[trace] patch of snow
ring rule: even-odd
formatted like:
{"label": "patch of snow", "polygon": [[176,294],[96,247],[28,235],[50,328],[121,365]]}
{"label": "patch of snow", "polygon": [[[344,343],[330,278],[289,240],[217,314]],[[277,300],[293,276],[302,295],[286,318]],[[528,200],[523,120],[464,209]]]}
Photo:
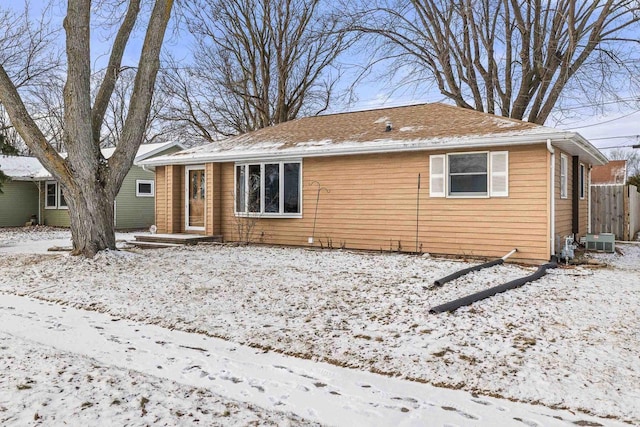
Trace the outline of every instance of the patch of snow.
{"label": "patch of snow", "polygon": [[[359,426],[382,425],[427,425],[461,422],[468,426],[507,425],[519,421],[532,425],[562,426],[571,423],[598,425],[598,418],[537,406],[472,395],[464,391],[443,389],[428,385],[281,355],[213,338],[143,324],[105,314],[75,309],[24,297],[4,295],[0,303],[0,364],[4,385],[0,391],[0,420],[3,425],[26,425],[33,421],[46,424],[72,423],[89,425],[158,424],[169,425],[199,423],[206,425],[253,424],[338,425]],[[624,425],[614,421],[609,425]]]}
{"label": "patch of snow", "polygon": [[[497,396],[621,420],[640,424],[640,339],[640,245],[620,245],[622,254],[595,254],[610,267],[597,269],[583,267],[555,269],[536,282],[462,308],[451,314],[431,315],[428,308],[531,273],[535,269],[508,264],[474,272],[434,290],[427,290],[433,281],[472,264],[465,262],[407,255],[249,246],[202,245],[147,251],[134,250],[135,256],[104,254],[89,260],[56,254],[50,256],[5,254],[0,259],[0,292],[25,295],[107,313],[118,318],[219,337],[235,343],[360,370],[387,373],[410,387],[415,384],[407,379],[461,389],[474,394]],[[295,405],[290,409],[300,416],[321,421],[305,413],[302,406]],[[462,408],[462,397],[451,407]],[[500,406],[511,408],[511,402],[501,401]],[[599,421],[606,425],[615,424],[614,420]]]}
{"label": "patch of snow", "polygon": [[389,117],[384,116],[379,118],[372,123],[376,124],[385,123],[389,121],[390,120]]}
{"label": "patch of snow", "polygon": [[521,124],[513,120],[508,120],[500,117],[494,116],[493,117],[489,117],[485,120],[491,123],[496,125],[499,128],[508,128],[518,126]]}

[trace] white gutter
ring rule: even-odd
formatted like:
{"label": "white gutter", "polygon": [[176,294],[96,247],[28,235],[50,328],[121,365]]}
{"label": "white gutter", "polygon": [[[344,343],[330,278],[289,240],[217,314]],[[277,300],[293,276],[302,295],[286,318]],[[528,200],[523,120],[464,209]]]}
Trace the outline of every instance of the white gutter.
{"label": "white gutter", "polygon": [[550,176],[550,253],[552,257],[555,256],[555,189],[555,150],[552,146],[551,139],[547,139],[547,149],[551,155]]}

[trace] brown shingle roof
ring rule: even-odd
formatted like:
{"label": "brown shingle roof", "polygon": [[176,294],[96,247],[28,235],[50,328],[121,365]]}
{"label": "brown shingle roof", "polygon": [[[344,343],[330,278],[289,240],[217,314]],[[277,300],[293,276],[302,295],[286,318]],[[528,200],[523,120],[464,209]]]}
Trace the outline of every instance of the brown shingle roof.
{"label": "brown shingle roof", "polygon": [[626,180],[626,160],[611,160],[608,164],[601,166],[594,166],[591,172],[591,184],[597,185],[602,184],[625,184]]}
{"label": "brown shingle roof", "polygon": [[[306,117],[272,126],[227,140],[228,143],[250,144],[254,142],[282,142],[286,146],[312,141],[330,141],[334,144],[344,142],[369,142],[383,139],[406,140],[459,137],[460,136],[496,134],[531,130],[542,126],[518,120],[500,117],[475,111],[436,103],[380,109]],[[390,132],[385,131],[387,122],[391,122],[392,128]]]}
{"label": "brown shingle roof", "polygon": [[[606,162],[605,156],[579,135],[531,123],[438,103],[434,103],[307,117],[298,119],[179,152],[170,156],[163,156],[141,163],[150,165],[173,164],[194,164],[212,162],[288,158],[443,149],[452,148],[506,147],[517,144],[543,143],[549,141],[590,164],[602,164]],[[391,131],[386,131],[387,123],[391,123]]]}

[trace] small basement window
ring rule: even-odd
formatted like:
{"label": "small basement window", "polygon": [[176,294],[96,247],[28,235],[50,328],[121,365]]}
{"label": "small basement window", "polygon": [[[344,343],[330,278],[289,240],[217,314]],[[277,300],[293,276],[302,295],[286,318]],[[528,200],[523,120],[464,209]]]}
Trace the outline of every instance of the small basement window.
{"label": "small basement window", "polygon": [[136,180],[136,197],[154,197],[154,180]]}

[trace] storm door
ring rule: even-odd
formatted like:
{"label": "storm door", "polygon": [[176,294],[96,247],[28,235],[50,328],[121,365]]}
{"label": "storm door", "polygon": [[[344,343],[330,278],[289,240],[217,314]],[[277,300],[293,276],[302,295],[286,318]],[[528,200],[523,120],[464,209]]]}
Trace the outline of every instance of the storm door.
{"label": "storm door", "polygon": [[204,230],[205,224],[205,199],[206,195],[205,172],[204,168],[190,167],[186,167],[186,201],[185,205],[186,209],[186,229],[193,230]]}

